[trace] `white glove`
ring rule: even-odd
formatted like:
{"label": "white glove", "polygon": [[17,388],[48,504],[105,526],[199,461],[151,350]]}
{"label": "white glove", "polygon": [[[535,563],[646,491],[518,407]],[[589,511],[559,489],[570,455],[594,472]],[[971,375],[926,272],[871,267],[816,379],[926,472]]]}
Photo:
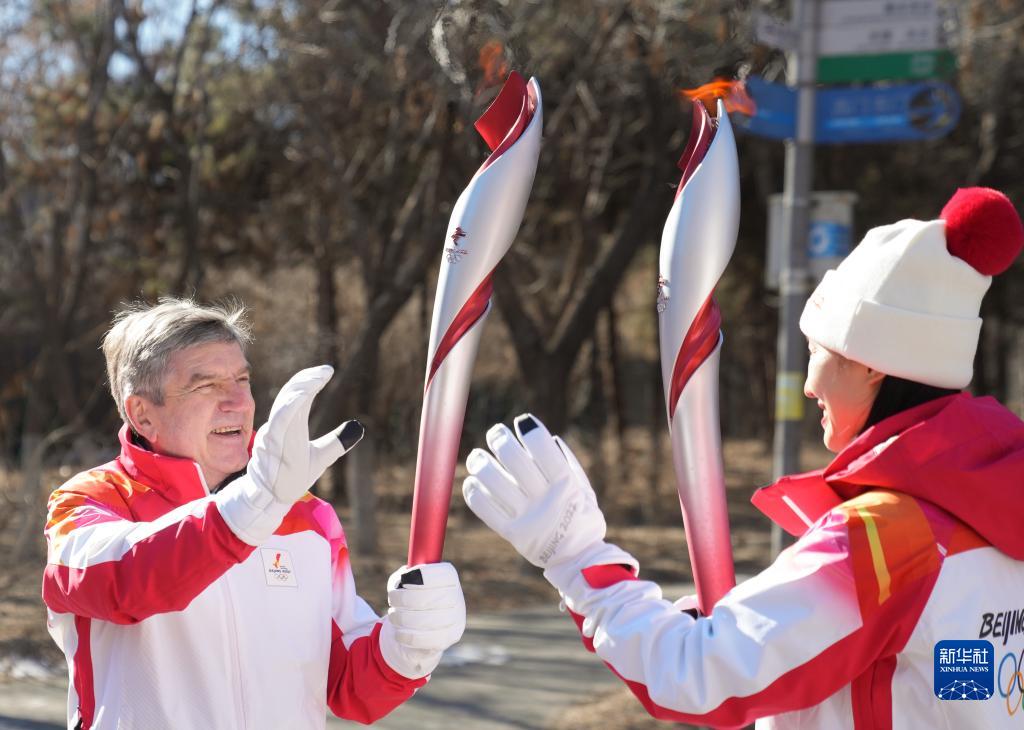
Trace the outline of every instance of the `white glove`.
{"label": "white glove", "polygon": [[379,636],[381,654],[388,665],[398,673],[410,679],[416,679],[430,674],[437,666],[445,649],[459,641],[465,629],[466,609],[458,574],[452,563],[442,562],[400,568],[391,575],[388,581],[388,597],[389,609]]}
{"label": "white glove", "polygon": [[467,458],[467,468],[470,474],[463,483],[463,495],[470,509],[488,526],[511,543],[521,555],[536,566],[547,569],[563,563],[574,562],[591,548],[602,543],[606,533],[606,523],[588,479],[568,446],[558,437],[553,437],[538,419],[525,413],[514,420],[515,434],[503,424],[494,425],[486,434],[486,440],[494,456],[481,449],[474,449]]}
{"label": "white glove", "polygon": [[258,545],[270,536],[290,509],[294,502],[304,495],[334,462],[357,444],[365,432],[359,421],[348,421],[320,438],[310,441],[308,428],[309,414],[313,400],[333,375],[333,368],[324,365],[299,371],[282,388],[274,401],[268,420],[256,433],[252,454],[245,474],[224,487],[215,496],[221,513],[228,525],[239,538],[251,545]]}
{"label": "white glove", "polygon": [[700,612],[698,596],[694,594],[681,597],[672,603],[680,612],[689,614],[695,619],[704,615]]}

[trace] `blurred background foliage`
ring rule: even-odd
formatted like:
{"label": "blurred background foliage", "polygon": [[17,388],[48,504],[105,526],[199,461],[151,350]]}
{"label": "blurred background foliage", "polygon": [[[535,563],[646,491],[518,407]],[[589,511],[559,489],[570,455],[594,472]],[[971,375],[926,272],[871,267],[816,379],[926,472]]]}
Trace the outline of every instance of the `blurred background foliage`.
{"label": "blurred background foliage", "polygon": [[[785,10],[781,3],[657,0],[454,0],[443,4],[397,0],[5,0],[0,23],[0,464],[27,484],[6,514],[40,510],[38,478],[47,465],[89,466],[113,455],[116,414],[107,394],[99,342],[119,302],[170,295],[240,299],[251,308],[258,336],[251,353],[261,419],[279,385],[298,367],[331,361],[338,373],[317,407],[323,425],[358,415],[373,435],[354,471],[335,474],[334,500],[357,499],[351,481],[370,485],[385,465],[414,460],[433,290],[451,206],[486,152],[472,127],[510,68],[541,80],[545,107],[544,147],[524,224],[496,276],[496,306],[481,347],[462,443],[465,453],[492,423],[528,409],[576,437],[597,462],[596,481],[639,479],[671,491],[656,331],[657,248],[690,122],[689,104],[678,93],[726,72],[784,78],[785,58],[752,40],[753,12]],[[965,100],[961,121],[951,136],[926,143],[818,147],[815,164],[816,189],[857,192],[856,232],[905,217],[933,218],[957,186],[988,185],[1024,202],[1024,66],[1020,59],[1024,0],[958,2],[955,84]],[[744,198],[738,249],[718,290],[726,334],[721,373],[723,435],[771,443],[777,301],[764,285],[767,197],[783,188],[783,145],[741,135],[738,140]],[[996,279],[983,307],[985,322],[974,387],[1022,412],[1023,264]]]}

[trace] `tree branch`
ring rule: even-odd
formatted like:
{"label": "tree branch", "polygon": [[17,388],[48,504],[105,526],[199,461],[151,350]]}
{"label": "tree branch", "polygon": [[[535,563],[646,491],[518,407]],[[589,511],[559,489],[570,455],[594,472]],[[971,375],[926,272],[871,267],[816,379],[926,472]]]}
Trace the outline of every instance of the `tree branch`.
{"label": "tree branch", "polygon": [[553,333],[551,351],[557,358],[574,357],[595,327],[598,314],[610,301],[624,273],[636,252],[651,235],[651,225],[650,204],[655,187],[649,175],[643,175],[644,183],[639,186],[628,211],[614,235],[613,243],[603,251],[596,263],[585,276],[582,285],[577,288],[578,295],[568,304]]}

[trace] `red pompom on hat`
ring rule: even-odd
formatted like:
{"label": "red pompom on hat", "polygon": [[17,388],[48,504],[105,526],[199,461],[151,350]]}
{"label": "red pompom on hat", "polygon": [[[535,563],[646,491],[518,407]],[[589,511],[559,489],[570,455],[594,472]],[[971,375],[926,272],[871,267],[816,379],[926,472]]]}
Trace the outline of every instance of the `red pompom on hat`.
{"label": "red pompom on hat", "polygon": [[1009,268],[1024,246],[1024,227],[1017,212],[1007,197],[999,191],[989,188],[973,187],[958,189],[941,211],[940,218],[946,221],[947,248],[950,253],[968,263],[980,273],[987,276],[997,275]]}

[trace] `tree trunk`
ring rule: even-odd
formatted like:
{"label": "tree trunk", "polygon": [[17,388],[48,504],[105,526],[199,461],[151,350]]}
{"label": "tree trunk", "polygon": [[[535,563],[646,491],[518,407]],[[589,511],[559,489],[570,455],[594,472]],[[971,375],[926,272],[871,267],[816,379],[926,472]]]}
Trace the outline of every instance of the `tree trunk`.
{"label": "tree trunk", "polygon": [[612,476],[616,483],[623,484],[628,477],[626,435],[627,406],[625,400],[625,387],[623,382],[619,348],[617,320],[613,298],[608,304],[606,321],[607,331],[607,367],[608,373],[607,384],[612,405],[611,413],[616,439],[615,465]]}
{"label": "tree trunk", "polygon": [[354,545],[361,555],[379,555],[377,520],[377,499],[375,491],[376,439],[375,429],[378,422],[376,410],[373,406],[377,367],[379,359],[379,339],[374,344],[365,369],[358,373],[352,384],[354,396],[351,400],[354,404],[356,413],[345,418],[358,417],[366,428],[366,435],[353,451],[344,457],[342,470],[350,508],[351,522],[350,529],[355,535]]}
{"label": "tree trunk", "polygon": [[599,328],[595,328],[591,342],[588,365],[587,382],[588,397],[581,414],[584,427],[581,437],[591,457],[588,475],[599,501],[605,496],[608,481],[608,469],[603,447],[603,438],[607,417],[607,402],[605,397],[604,382],[601,364],[601,349],[599,345]]}
{"label": "tree trunk", "polygon": [[329,239],[329,219],[317,205],[312,223],[313,246],[317,262],[317,307],[316,311],[317,331],[317,362],[328,363],[336,366],[340,359],[338,344],[339,322],[337,312],[337,290],[335,282],[335,243]]}
{"label": "tree trunk", "polygon": [[351,520],[348,532],[354,532],[355,540],[351,543],[360,556],[375,556],[379,554],[377,522],[377,497],[375,492],[376,440],[369,432],[353,451],[344,457],[343,464],[350,508]]}
{"label": "tree trunk", "polygon": [[19,497],[19,514],[17,532],[12,556],[17,560],[23,560],[31,556],[44,527],[45,511],[40,497],[42,472],[41,458],[43,453],[40,445],[43,439],[38,433],[33,432],[22,435],[20,464],[21,486]]}
{"label": "tree trunk", "polygon": [[18,532],[14,542],[13,555],[15,559],[25,559],[32,555],[35,547],[42,546],[42,532],[45,524],[46,506],[42,488],[42,473],[46,455],[52,447],[80,430],[88,404],[69,422],[43,435],[41,414],[39,408],[38,385],[30,381],[27,386],[25,419],[21,439],[20,466],[21,481]]}
{"label": "tree trunk", "polygon": [[551,359],[549,368],[537,368],[534,372],[523,372],[528,398],[527,409],[539,417],[551,433],[556,434],[564,432],[568,424],[568,395],[571,364]]}

